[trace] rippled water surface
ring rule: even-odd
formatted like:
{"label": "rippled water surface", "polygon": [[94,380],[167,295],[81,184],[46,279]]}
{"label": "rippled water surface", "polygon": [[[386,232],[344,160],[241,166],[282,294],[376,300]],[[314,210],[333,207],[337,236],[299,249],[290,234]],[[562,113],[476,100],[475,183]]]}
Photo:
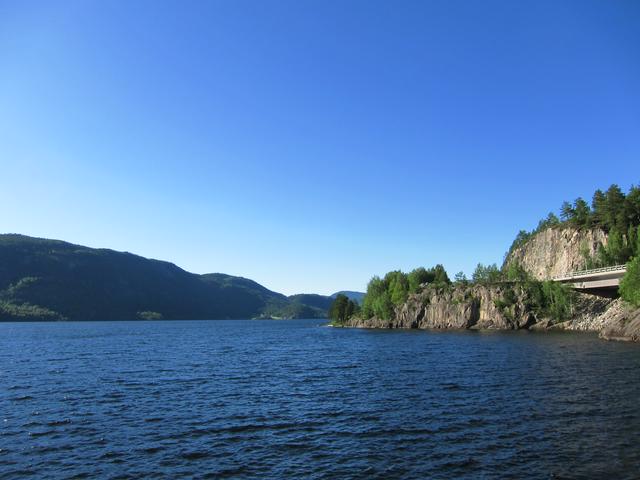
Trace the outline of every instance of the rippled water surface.
{"label": "rippled water surface", "polygon": [[323,327],[316,321],[188,321],[182,322],[0,323],[0,478],[176,477],[223,478],[638,478],[640,474],[640,345],[605,342],[584,334],[482,333],[348,330]]}

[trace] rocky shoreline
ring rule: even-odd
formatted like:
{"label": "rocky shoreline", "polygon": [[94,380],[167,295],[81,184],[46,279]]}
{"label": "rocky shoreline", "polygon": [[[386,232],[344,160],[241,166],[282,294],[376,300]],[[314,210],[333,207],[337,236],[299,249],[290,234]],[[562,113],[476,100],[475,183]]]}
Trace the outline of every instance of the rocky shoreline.
{"label": "rocky shoreline", "polygon": [[[534,308],[528,292],[524,285],[514,282],[494,285],[455,285],[446,289],[427,286],[420,292],[409,296],[407,301],[395,308],[392,318],[387,320],[374,317],[367,319],[355,316],[348,320],[344,327],[365,328],[373,328],[477,330],[511,330],[526,329],[540,331],[563,330],[569,331],[596,332],[601,338],[609,340],[640,341],[640,309],[633,309],[627,306],[619,299],[610,299],[586,294],[576,293],[573,300],[569,317],[561,322],[542,314]],[[509,297],[509,301],[505,302],[505,297]]]}

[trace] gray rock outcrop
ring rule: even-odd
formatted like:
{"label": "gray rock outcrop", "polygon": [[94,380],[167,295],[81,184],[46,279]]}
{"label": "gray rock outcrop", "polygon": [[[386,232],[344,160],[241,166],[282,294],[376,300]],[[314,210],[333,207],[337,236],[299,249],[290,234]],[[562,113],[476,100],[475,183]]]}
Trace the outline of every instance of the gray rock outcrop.
{"label": "gray rock outcrop", "polygon": [[[527,307],[527,294],[522,288],[509,284],[503,285],[461,285],[446,289],[427,287],[420,293],[411,295],[405,303],[396,308],[392,320],[375,319],[352,318],[347,326],[371,328],[463,329],[516,329],[527,328],[536,322],[536,317]],[[503,305],[505,296],[511,296],[508,305]]]}
{"label": "gray rock outcrop", "polygon": [[[562,321],[544,316],[535,304],[524,284],[516,283],[499,283],[489,285],[471,284],[459,284],[445,288],[426,286],[421,292],[409,296],[407,301],[395,308],[392,319],[388,320],[377,318],[352,318],[346,326],[370,328],[463,329],[501,329],[564,330],[598,332],[603,339],[640,341],[640,309],[633,309],[619,299],[615,300],[577,292],[573,298],[569,319]],[[600,229],[578,230],[571,228],[550,228],[537,233],[524,244],[514,249],[505,260],[505,266],[517,261],[536,280],[547,280],[565,273],[583,269],[585,265],[585,252],[594,256],[600,244],[607,245],[607,234]]]}
{"label": "gray rock outcrop", "polygon": [[541,280],[551,279],[568,272],[585,269],[584,251],[593,257],[600,244],[607,245],[607,234],[601,229],[578,230],[573,228],[548,228],[537,233],[523,245],[516,247],[504,261],[507,266],[514,262],[519,264],[536,279]]}
{"label": "gray rock outcrop", "polygon": [[600,332],[600,337],[609,340],[619,340],[640,342],[640,309],[634,309],[624,303],[621,299],[617,299],[603,315],[603,322],[604,326]]}

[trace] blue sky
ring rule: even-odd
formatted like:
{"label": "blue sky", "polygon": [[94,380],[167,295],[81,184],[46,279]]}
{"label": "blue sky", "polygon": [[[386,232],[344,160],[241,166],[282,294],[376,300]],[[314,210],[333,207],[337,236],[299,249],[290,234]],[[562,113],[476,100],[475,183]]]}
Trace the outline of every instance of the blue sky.
{"label": "blue sky", "polygon": [[563,202],[617,182],[624,189],[640,182],[640,7],[638,0],[434,1],[141,1],[0,1],[0,232],[15,232],[130,252],[171,261],[192,272],[221,272],[248,277],[283,293],[315,292],[327,294],[342,289],[364,289],[371,275],[443,262],[450,274],[463,270],[469,275],[477,263],[499,262],[518,230],[529,229]]}

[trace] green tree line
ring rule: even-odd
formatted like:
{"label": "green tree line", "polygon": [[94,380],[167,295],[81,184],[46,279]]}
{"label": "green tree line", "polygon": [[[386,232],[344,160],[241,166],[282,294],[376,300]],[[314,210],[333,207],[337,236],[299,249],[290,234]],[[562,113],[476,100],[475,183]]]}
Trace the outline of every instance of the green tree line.
{"label": "green tree line", "polygon": [[329,309],[329,317],[332,325],[343,325],[355,314],[359,312],[359,307],[357,303],[342,294],[338,294]]}
{"label": "green tree line", "polygon": [[500,269],[494,264],[486,266],[479,263],[473,273],[472,282],[476,284],[487,284],[504,283],[506,289],[503,298],[496,301],[496,306],[501,309],[504,313],[508,313],[516,301],[515,288],[519,288],[523,292],[527,308],[540,316],[551,318],[557,321],[564,320],[570,315],[573,301],[573,293],[568,286],[552,281],[536,281],[518,262],[512,262]]}
{"label": "green tree line", "polygon": [[[595,255],[591,255],[588,248],[583,248],[586,269],[616,265],[627,264],[627,272],[621,282],[619,292],[622,298],[636,307],[640,307],[640,187],[632,185],[626,195],[617,184],[613,184],[605,191],[599,189],[594,192],[590,204],[580,196],[572,202],[565,201],[561,206],[559,217],[552,213],[542,220],[535,229],[529,232],[523,230],[519,232],[506,255],[507,257],[517,248],[523,245],[538,232],[548,228],[570,228],[583,229],[598,228],[608,233],[607,245],[598,245]],[[495,277],[496,265],[479,269],[477,277],[484,280]]]}
{"label": "green tree line", "polygon": [[[454,284],[460,287],[471,287],[475,285],[503,284],[504,296],[495,301],[497,306],[508,316],[512,311],[518,297],[516,289],[522,293],[527,308],[539,315],[559,321],[568,317],[571,311],[573,295],[568,287],[551,281],[542,282],[535,280],[517,263],[513,263],[503,269],[499,269],[496,264],[486,265],[478,264],[469,282],[462,272],[456,274]],[[449,289],[452,284],[446,271],[442,265],[428,269],[421,267],[405,273],[398,270],[387,273],[384,277],[374,276],[368,284],[362,307],[359,313],[363,318],[375,317],[386,320],[392,319],[396,308],[406,301],[410,294],[419,292],[427,285],[440,289]]]}
{"label": "green tree line", "polygon": [[[590,204],[580,197],[572,202],[564,202],[560,209],[560,216],[550,212],[531,233],[524,230],[519,232],[509,250],[507,256],[516,248],[524,244],[537,233],[548,228],[575,228],[580,229],[599,228],[608,233],[607,246],[601,245],[593,258],[586,259],[588,268],[629,262],[628,271],[621,284],[620,291],[622,297],[640,307],[640,188],[632,185],[627,195],[614,183],[606,191],[596,190]],[[569,288],[555,282],[533,280],[519,264],[512,262],[501,269],[495,264],[486,265],[478,264],[469,282],[462,272],[455,275],[455,282],[460,285],[477,284],[488,284],[504,282],[516,284],[525,292],[529,308],[539,314],[559,320],[567,317],[570,313],[573,295]],[[446,288],[452,283],[442,265],[437,265],[429,269],[417,268],[408,273],[397,270],[389,272],[383,277],[375,276],[369,281],[359,314],[365,318],[375,317],[388,320],[393,317],[395,308],[404,303],[410,294],[419,292],[424,285],[433,285],[440,288]],[[515,299],[515,295],[507,295],[499,304],[508,309]]]}
{"label": "green tree line", "polygon": [[392,318],[395,307],[405,302],[410,294],[418,292],[425,285],[429,284],[444,288],[451,284],[448,274],[441,264],[428,269],[421,267],[415,269],[408,273],[397,270],[389,272],[382,278],[375,276],[369,281],[366,294],[363,301],[361,313],[364,318],[376,317],[387,320]]}
{"label": "green tree line", "polygon": [[536,228],[531,231],[521,230],[517,235],[507,254],[508,255],[515,249],[524,244],[537,233],[548,228],[564,228],[571,227],[579,229],[600,228],[614,237],[619,237],[621,243],[627,246],[626,251],[616,250],[614,254],[617,262],[623,263],[635,254],[631,251],[637,237],[637,230],[640,225],[640,186],[631,186],[628,193],[624,193],[618,185],[612,184],[606,191],[596,190],[593,195],[590,204],[580,196],[572,202],[565,201],[561,204],[559,217],[553,213],[549,213],[547,217],[539,222]]}
{"label": "green tree line", "polygon": [[[516,284],[524,290],[528,308],[537,313],[558,320],[566,318],[571,311],[572,293],[566,286],[549,281],[545,282],[536,281],[518,264],[513,263],[501,271],[496,264],[488,265],[478,264],[469,282],[461,271],[455,277],[455,284],[462,286],[502,283]],[[400,271],[389,272],[382,278],[374,276],[369,283],[360,314],[365,318],[375,317],[388,320],[393,317],[395,307],[405,302],[410,294],[419,292],[422,287],[429,285],[444,289],[452,284],[442,264],[430,269],[418,268],[407,274]],[[515,287],[507,285],[505,297],[500,304],[507,308],[513,305],[515,296],[507,294]]]}

